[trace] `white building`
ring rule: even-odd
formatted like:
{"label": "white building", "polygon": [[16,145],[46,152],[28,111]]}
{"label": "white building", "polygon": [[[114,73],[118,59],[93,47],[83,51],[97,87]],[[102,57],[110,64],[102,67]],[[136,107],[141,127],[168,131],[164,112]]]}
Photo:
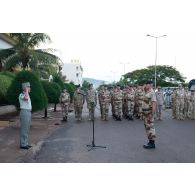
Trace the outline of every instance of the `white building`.
{"label": "white building", "polygon": [[69,82],[72,82],[77,85],[80,84],[82,86],[83,69],[81,65],[81,62],[78,60],[71,60],[71,62],[69,63],[64,63],[62,67],[62,74],[66,76],[66,80]]}
{"label": "white building", "polygon": [[5,49],[12,48],[14,46],[15,42],[14,40],[10,38],[8,34],[4,33],[0,33],[0,49]]}

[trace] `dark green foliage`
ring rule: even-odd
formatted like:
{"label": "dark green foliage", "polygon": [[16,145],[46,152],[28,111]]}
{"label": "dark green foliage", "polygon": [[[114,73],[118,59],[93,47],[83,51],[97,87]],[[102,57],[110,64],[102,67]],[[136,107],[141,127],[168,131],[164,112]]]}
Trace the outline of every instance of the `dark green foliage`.
{"label": "dark green foliage", "polygon": [[82,86],[82,90],[87,91],[89,88],[90,83],[88,81],[84,80]]}
{"label": "dark green foliage", "polygon": [[58,104],[57,103],[59,102],[60,92],[61,94],[61,89],[59,85],[57,83],[53,82],[45,81],[41,81],[42,84],[47,96],[49,104],[50,103]]}
{"label": "dark green foliage", "polygon": [[64,88],[64,81],[62,77],[58,74],[54,74],[53,77],[53,82],[57,83],[61,88],[62,91]]}
{"label": "dark green foliage", "polygon": [[7,95],[9,102],[9,103],[15,105],[19,110],[19,102],[18,97],[19,95],[22,91],[22,85],[20,85],[24,82],[30,82],[31,86],[31,90],[30,94],[32,106],[32,110],[33,112],[44,109],[46,106],[47,108],[47,98],[44,90],[38,78],[33,72],[27,71],[20,71],[16,76],[8,90]]}
{"label": "dark green foliage", "polygon": [[[163,65],[158,65],[156,66],[156,70],[157,76],[156,74],[157,82],[157,86],[165,87],[168,86],[174,86],[179,85],[177,84],[181,82],[184,83],[185,81],[184,82],[185,77],[183,77],[181,73],[171,66]],[[148,66],[147,68],[136,70],[128,73],[124,75],[124,80],[123,80],[125,84],[142,85],[143,85],[146,80],[155,80],[155,66]]]}
{"label": "dark green foliage", "polygon": [[13,79],[14,79],[16,75],[14,73],[7,71],[2,71],[4,72],[0,72],[0,75],[5,75],[12,78]]}
{"label": "dark green foliage", "polygon": [[51,49],[35,49],[38,47],[43,43],[50,42],[51,40],[49,36],[47,34],[43,33],[9,33],[9,34],[16,42],[16,43],[13,48],[5,49],[1,49],[0,52],[1,65],[2,64],[4,69],[9,70],[13,70],[17,65],[21,65],[23,69],[28,69],[29,66],[32,70],[34,70],[38,69],[38,65],[45,65],[58,64],[60,60],[58,57],[53,54],[53,50]]}
{"label": "dark green foliage", "polygon": [[74,93],[76,89],[75,85],[72,83],[64,83],[64,88],[67,89],[67,90],[70,95],[71,101],[72,103],[72,100]]}
{"label": "dark green foliage", "polygon": [[11,84],[12,84],[13,78],[9,76],[4,75],[0,73],[0,105],[7,104],[8,104],[7,95],[7,91]]}

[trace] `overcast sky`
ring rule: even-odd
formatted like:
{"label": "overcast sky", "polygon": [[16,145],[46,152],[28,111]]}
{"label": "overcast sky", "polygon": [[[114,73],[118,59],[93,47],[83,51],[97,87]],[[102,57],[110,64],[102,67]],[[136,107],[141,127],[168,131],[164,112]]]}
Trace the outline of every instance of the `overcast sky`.
{"label": "overcast sky", "polygon": [[52,46],[59,49],[59,53],[64,62],[68,62],[72,59],[80,59],[84,70],[84,77],[89,77],[98,79],[109,80],[107,81],[119,80],[122,74],[151,65],[155,63],[155,54],[156,50],[155,45],[156,43],[154,38],[146,36],[147,33],[157,36],[166,34],[167,36],[158,39],[158,47],[157,64],[162,65],[170,65],[177,68],[183,75],[187,77],[187,80],[195,78],[195,68],[193,68],[195,64],[194,50],[195,46],[195,38],[194,33],[185,33],[177,32],[173,33],[167,31],[158,33],[147,32],[82,32],[66,33],[68,32],[60,33],[49,33],[54,43]]}
{"label": "overcast sky", "polygon": [[[195,35],[194,20],[195,16],[194,7],[194,2],[190,0],[130,0],[81,0],[73,0],[69,1],[51,1],[46,6],[44,1],[39,1],[39,7],[32,3],[30,7],[31,11],[36,10],[36,14],[31,15],[28,10],[24,9],[15,15],[21,23],[13,22],[13,17],[7,19],[7,32],[44,32],[49,34],[53,41],[52,46],[60,51],[60,56],[64,62],[68,62],[72,59],[79,59],[84,69],[84,77],[89,77],[111,81],[119,79],[122,74],[154,64],[155,60],[155,39],[145,35],[148,34],[158,36],[166,34],[167,36],[158,39],[158,49],[157,64],[162,65],[171,65],[175,67],[189,80],[195,77]],[[10,8],[10,12],[15,11],[14,1]],[[1,13],[6,15],[6,9],[2,9]],[[28,15],[28,19],[25,23],[24,15]],[[126,63],[125,68],[122,63]]]}

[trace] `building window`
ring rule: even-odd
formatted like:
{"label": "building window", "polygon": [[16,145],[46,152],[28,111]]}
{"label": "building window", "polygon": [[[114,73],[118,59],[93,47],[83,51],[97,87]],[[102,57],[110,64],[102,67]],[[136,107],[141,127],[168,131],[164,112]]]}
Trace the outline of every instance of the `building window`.
{"label": "building window", "polygon": [[76,77],[80,76],[79,75],[79,73],[76,73]]}
{"label": "building window", "polygon": [[79,69],[78,65],[76,68],[77,72]]}

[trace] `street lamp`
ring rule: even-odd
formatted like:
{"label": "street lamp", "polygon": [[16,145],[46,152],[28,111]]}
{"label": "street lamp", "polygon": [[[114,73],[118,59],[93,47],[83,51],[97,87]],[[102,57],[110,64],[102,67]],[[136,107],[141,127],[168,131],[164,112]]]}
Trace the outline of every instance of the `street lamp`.
{"label": "street lamp", "polygon": [[156,39],[156,48],[155,61],[155,89],[156,87],[156,72],[157,58],[157,42],[158,38],[164,37],[168,35],[155,36],[148,34],[146,36],[152,37]]}
{"label": "street lamp", "polygon": [[125,65],[129,65],[130,63],[131,62],[123,63],[125,62],[120,62],[120,65],[121,63],[124,67],[124,76],[126,71],[125,69]]}

